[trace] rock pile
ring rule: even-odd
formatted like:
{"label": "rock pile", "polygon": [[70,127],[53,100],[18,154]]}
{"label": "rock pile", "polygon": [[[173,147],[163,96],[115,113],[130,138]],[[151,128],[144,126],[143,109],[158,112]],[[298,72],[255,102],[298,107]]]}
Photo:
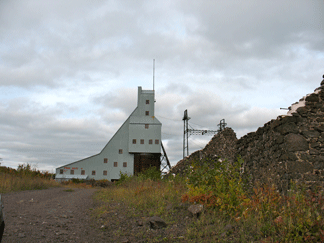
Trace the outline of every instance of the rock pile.
{"label": "rock pile", "polygon": [[245,173],[251,176],[251,183],[268,183],[275,184],[280,190],[285,191],[289,188],[291,180],[298,182],[304,182],[311,187],[320,185],[323,186],[324,178],[324,79],[320,87],[315,89],[314,93],[308,95],[290,107],[287,116],[281,116],[268,122],[254,132],[249,133],[238,140],[234,132],[231,128],[227,128],[214,136],[204,149],[195,152],[189,156],[178,162],[176,166],[172,168],[171,173],[182,174],[194,160],[200,160],[206,157],[214,158],[219,157],[223,159],[226,158],[230,161],[234,161],[239,154],[245,162],[243,168]]}
{"label": "rock pile", "polygon": [[225,158],[232,162],[236,159],[236,148],[237,138],[235,132],[230,128],[225,128],[224,130],[215,135],[211,140],[205,147],[204,149],[195,152],[181,160],[170,170],[169,174],[175,174],[182,175],[186,173],[188,168],[193,162],[197,161],[201,161],[202,159],[209,158],[213,160],[218,158],[225,159]]}

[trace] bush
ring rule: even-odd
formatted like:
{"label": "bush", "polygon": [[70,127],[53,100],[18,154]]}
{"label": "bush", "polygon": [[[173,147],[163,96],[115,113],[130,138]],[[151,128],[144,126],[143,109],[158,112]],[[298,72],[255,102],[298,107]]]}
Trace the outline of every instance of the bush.
{"label": "bush", "polygon": [[126,182],[127,182],[132,179],[132,176],[130,176],[126,173],[124,173],[120,172],[120,179],[114,183],[116,183],[116,185],[120,185],[125,183]]}
{"label": "bush", "polygon": [[129,175],[126,173],[124,173],[120,172],[120,178],[117,182],[116,180],[116,185],[121,185],[133,180],[140,181],[150,180],[154,181],[161,180],[161,172],[155,167],[149,167],[149,168],[138,174],[134,176],[133,175]]}
{"label": "bush", "polygon": [[141,180],[145,180],[149,179],[154,181],[161,180],[161,174],[160,170],[155,167],[149,167],[149,168],[138,174],[137,177]]}
{"label": "bush", "polygon": [[209,207],[217,208],[219,211],[223,211],[224,213],[233,215],[237,212],[242,211],[241,204],[248,199],[244,190],[243,179],[241,178],[240,169],[243,162],[240,158],[233,164],[226,160],[222,161],[218,160],[214,161],[207,159],[203,161],[195,162],[191,165],[187,179],[188,192],[182,196],[182,202],[186,201],[203,204]]}

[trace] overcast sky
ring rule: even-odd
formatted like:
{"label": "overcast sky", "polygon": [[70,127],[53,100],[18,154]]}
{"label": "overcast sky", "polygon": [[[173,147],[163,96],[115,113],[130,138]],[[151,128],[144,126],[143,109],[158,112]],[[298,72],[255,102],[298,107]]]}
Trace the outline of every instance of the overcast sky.
{"label": "overcast sky", "polygon": [[[172,166],[182,158],[183,113],[186,108],[191,118],[189,122],[192,128],[216,130],[220,120],[225,119],[228,127],[232,127],[238,138],[262,126],[267,122],[286,112],[279,108],[289,106],[319,86],[324,72],[324,0],[247,0],[243,1],[219,0],[166,0],[160,1],[138,0],[113,0],[109,1],[83,0],[0,0],[0,156],[2,165],[16,168],[18,164],[30,163],[42,170],[52,170],[59,166],[99,153],[108,141],[136,107],[138,86],[152,90],[153,62],[155,58],[156,117],[162,122],[162,139]],[[203,148],[212,136],[195,136],[189,138],[190,153]]]}

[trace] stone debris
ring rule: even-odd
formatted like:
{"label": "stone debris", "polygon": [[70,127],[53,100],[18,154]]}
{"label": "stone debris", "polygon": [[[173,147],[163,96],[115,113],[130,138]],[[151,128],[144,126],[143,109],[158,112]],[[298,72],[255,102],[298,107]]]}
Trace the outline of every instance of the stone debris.
{"label": "stone debris", "polygon": [[27,236],[23,233],[19,233],[18,236],[18,238],[25,238]]}
{"label": "stone debris", "polygon": [[192,215],[193,216],[198,218],[199,216],[202,212],[204,208],[202,204],[197,204],[195,205],[191,205],[188,209],[188,210]]}
{"label": "stone debris", "polygon": [[232,128],[226,128],[214,136],[211,140],[205,147],[204,149],[195,152],[181,160],[170,170],[169,175],[175,174],[176,175],[183,175],[187,173],[188,168],[193,162],[202,160],[207,158],[213,161],[221,159],[221,160],[226,159],[231,162],[235,161],[236,157],[236,148],[237,138],[235,133]]}
{"label": "stone debris", "polygon": [[137,222],[137,226],[143,226],[144,224],[142,220],[138,220]]}
{"label": "stone debris", "polygon": [[152,229],[159,229],[167,227],[167,225],[164,220],[163,221],[160,217],[156,216],[152,216],[154,217],[149,218],[148,222],[149,222],[151,230]]}

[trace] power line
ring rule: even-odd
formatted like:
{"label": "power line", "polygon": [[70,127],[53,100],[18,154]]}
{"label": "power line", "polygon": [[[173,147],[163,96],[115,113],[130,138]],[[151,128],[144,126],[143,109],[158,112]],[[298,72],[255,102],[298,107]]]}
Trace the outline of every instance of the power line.
{"label": "power line", "polygon": [[[219,125],[217,125],[221,127],[217,130],[211,130],[203,129],[197,130],[199,129],[193,129],[192,126],[187,122],[191,119],[190,118],[188,115],[188,111],[186,109],[184,112],[184,116],[182,120],[184,121],[183,149],[183,159],[185,156],[186,151],[187,153],[187,157],[189,154],[189,145],[188,141],[189,135],[214,135],[223,130],[226,126],[225,119],[223,119],[221,120]],[[195,124],[199,126],[201,125]],[[191,129],[187,128],[190,127]]]}
{"label": "power line", "polygon": [[175,134],[170,134],[162,132],[161,131],[162,134],[174,136],[179,136]]}
{"label": "power line", "polygon": [[158,115],[156,117],[165,119],[179,122],[180,120],[179,118],[179,120],[168,118]]}
{"label": "power line", "polygon": [[204,148],[202,146],[201,148],[202,144],[200,145],[195,142],[191,139],[191,142],[195,144],[202,149]]}
{"label": "power line", "polygon": [[207,126],[202,126],[198,124],[196,124],[192,122],[189,123],[196,125],[200,127],[204,127],[203,128]]}

